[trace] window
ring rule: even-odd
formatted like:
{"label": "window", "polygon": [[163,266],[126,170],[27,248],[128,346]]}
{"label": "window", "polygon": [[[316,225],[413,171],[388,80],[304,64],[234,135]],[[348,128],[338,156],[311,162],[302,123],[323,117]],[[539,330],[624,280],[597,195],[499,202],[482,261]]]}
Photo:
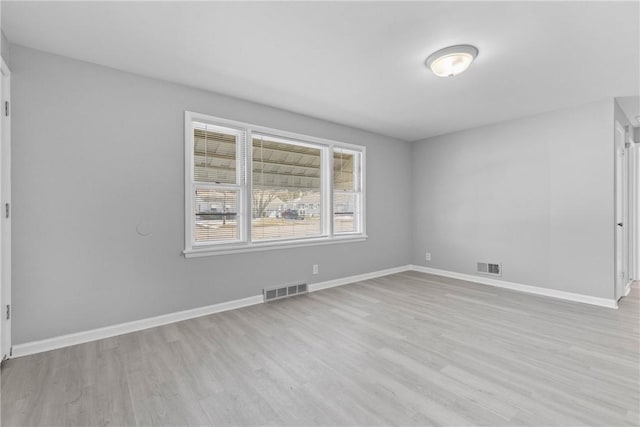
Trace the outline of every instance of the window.
{"label": "window", "polygon": [[[320,211],[322,192],[322,148],[314,146],[253,133],[253,150],[252,163],[253,167],[252,206],[252,237],[254,241],[319,236],[324,234],[321,222]],[[309,209],[305,207],[310,203],[318,203],[318,209]]]}
{"label": "window", "polygon": [[333,208],[334,234],[359,233],[362,227],[361,218],[361,201],[362,197],[361,184],[361,154],[357,151],[339,148],[334,148],[333,153]]}
{"label": "window", "polygon": [[199,245],[217,242],[236,242],[241,241],[240,228],[238,224],[241,220],[239,203],[242,199],[242,167],[238,167],[242,162],[242,156],[238,154],[244,143],[244,134],[241,130],[223,127],[200,122],[192,122],[192,148],[191,156],[193,160],[193,182],[190,190],[193,197],[194,214],[193,219],[193,245]]}
{"label": "window", "polygon": [[186,201],[185,256],[193,256],[238,252],[278,247],[296,246],[365,239],[364,192],[364,168],[365,148],[361,147],[212,117],[196,113],[185,112]]}

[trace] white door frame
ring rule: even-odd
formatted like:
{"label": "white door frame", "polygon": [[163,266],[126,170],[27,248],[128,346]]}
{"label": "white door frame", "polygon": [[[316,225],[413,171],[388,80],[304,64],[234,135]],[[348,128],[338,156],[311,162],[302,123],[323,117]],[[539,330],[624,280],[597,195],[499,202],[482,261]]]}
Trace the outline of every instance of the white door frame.
{"label": "white door frame", "polygon": [[631,280],[640,280],[640,144],[633,141],[630,133],[627,133],[629,146],[628,152],[629,164],[629,218],[630,222],[629,233],[629,238],[630,242],[629,247],[629,268]]}
{"label": "white door frame", "polygon": [[[10,210],[11,204],[11,137],[9,109],[10,105],[10,71],[6,63],[0,58],[0,138],[0,260],[0,361],[11,356],[11,320],[8,316],[8,308],[11,303],[11,214]],[[5,101],[7,106],[5,111]]]}
{"label": "white door frame", "polygon": [[630,255],[629,246],[630,240],[629,227],[630,229],[629,214],[629,163],[629,151],[626,146],[627,140],[627,133],[624,127],[616,119],[614,132],[615,158],[615,272],[615,296],[616,300],[627,295],[629,289],[630,277],[629,278]]}

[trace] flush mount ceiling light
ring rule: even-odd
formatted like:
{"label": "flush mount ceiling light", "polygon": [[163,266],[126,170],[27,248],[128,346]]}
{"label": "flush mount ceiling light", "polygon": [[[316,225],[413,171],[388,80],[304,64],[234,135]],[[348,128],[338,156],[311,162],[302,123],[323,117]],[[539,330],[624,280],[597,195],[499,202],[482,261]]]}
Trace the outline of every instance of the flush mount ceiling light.
{"label": "flush mount ceiling light", "polygon": [[457,45],[444,48],[435,52],[428,57],[425,63],[428,68],[436,75],[440,77],[451,77],[459,74],[465,71],[471,64],[478,54],[478,49],[470,45]]}

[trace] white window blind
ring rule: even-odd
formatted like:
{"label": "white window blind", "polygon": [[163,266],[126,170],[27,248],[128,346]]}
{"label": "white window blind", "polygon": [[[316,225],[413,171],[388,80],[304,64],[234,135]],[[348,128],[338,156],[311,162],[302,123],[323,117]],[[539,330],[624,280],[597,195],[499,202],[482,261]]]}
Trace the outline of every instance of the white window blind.
{"label": "white window blind", "polygon": [[239,240],[238,225],[238,191],[222,190],[197,186],[195,190],[195,210],[196,214],[195,224],[196,230],[195,239],[196,243]]}
{"label": "white window blind", "polygon": [[237,157],[238,139],[242,139],[242,132],[232,129],[220,127],[198,122],[194,122],[194,150],[193,154],[194,164],[194,181],[215,184],[238,184],[237,167]]}

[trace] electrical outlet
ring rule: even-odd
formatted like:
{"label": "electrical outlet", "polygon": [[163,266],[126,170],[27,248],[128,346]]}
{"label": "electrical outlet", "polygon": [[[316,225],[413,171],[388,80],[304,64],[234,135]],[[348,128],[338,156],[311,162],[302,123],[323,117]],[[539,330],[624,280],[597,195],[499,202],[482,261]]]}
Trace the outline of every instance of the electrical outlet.
{"label": "electrical outlet", "polygon": [[427,261],[431,261],[431,253],[427,252],[425,256],[425,260]]}
{"label": "electrical outlet", "polygon": [[317,273],[318,275],[318,264],[314,264],[313,267],[312,274],[316,275]]}

